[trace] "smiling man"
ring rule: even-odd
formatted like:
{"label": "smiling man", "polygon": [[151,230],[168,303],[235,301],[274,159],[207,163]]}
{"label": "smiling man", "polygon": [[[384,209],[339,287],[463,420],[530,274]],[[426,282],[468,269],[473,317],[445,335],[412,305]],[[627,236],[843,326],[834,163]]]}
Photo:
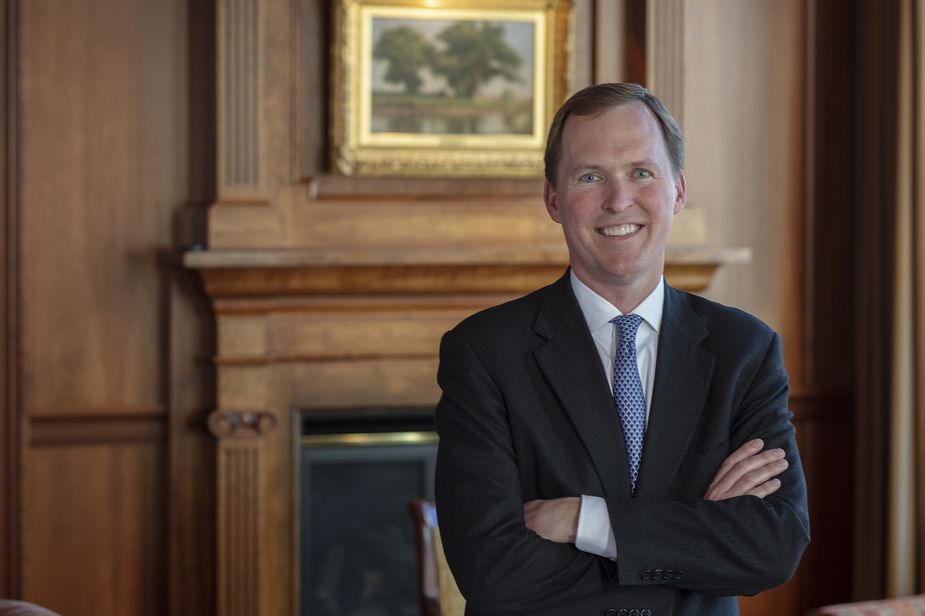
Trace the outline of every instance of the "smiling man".
{"label": "smiling man", "polygon": [[805,485],[787,404],[788,388],[778,336],[753,316],[668,287],[663,278],[665,248],[673,219],[686,205],[682,133],[659,100],[636,84],[600,84],[575,93],[556,114],[547,141],[544,198],[550,217],[562,226],[570,257],[570,267],[560,280],[525,297],[472,316],[443,337],[438,381],[444,393],[436,411],[440,439],[436,483],[440,531],[451,568],[472,615],[518,614],[643,616],[739,614],[736,595],[756,593],[789,580],[809,539]]}

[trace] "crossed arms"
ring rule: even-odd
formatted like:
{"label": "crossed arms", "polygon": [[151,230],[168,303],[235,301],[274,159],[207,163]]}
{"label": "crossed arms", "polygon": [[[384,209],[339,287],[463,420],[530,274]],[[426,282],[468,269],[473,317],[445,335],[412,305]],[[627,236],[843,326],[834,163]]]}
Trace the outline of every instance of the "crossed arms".
{"label": "crossed arms", "polygon": [[[764,444],[763,439],[752,439],[728,456],[715,475],[703,499],[711,501],[720,501],[740,496],[752,496],[763,498],[777,491],[781,486],[781,481],[776,477],[789,467],[784,449],[776,448],[762,451]],[[524,504],[524,524],[543,538],[554,542],[575,544],[582,499],[578,497],[563,497],[555,499],[535,499]]]}

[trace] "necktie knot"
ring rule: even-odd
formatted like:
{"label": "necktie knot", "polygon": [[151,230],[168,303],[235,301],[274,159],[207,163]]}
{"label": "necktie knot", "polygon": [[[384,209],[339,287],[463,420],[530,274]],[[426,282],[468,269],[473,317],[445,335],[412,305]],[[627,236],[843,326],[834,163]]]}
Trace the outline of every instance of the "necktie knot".
{"label": "necktie knot", "polygon": [[639,327],[642,322],[642,318],[638,315],[634,314],[629,314],[616,317],[610,321],[616,326],[621,344],[632,340],[635,345],[635,338]]}

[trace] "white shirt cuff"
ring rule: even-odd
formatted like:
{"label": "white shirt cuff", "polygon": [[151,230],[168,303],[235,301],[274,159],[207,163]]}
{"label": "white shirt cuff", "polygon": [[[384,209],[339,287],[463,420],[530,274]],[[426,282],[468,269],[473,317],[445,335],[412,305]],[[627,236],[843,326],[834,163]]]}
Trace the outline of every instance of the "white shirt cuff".
{"label": "white shirt cuff", "polygon": [[578,550],[615,560],[617,556],[615,540],[605,500],[601,497],[582,495],[575,545]]}

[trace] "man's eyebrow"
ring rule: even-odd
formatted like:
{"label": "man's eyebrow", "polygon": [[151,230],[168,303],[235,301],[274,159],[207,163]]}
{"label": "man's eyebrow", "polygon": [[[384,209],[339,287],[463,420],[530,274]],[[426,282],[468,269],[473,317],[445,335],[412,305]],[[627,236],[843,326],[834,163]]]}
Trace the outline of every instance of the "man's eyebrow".
{"label": "man's eyebrow", "polygon": [[652,167],[659,168],[660,166],[658,162],[652,159],[640,159],[642,160],[631,161],[625,166],[633,168],[638,167]]}
{"label": "man's eyebrow", "polygon": [[603,169],[603,166],[597,163],[579,161],[572,165],[569,171],[586,170],[599,170]]}

